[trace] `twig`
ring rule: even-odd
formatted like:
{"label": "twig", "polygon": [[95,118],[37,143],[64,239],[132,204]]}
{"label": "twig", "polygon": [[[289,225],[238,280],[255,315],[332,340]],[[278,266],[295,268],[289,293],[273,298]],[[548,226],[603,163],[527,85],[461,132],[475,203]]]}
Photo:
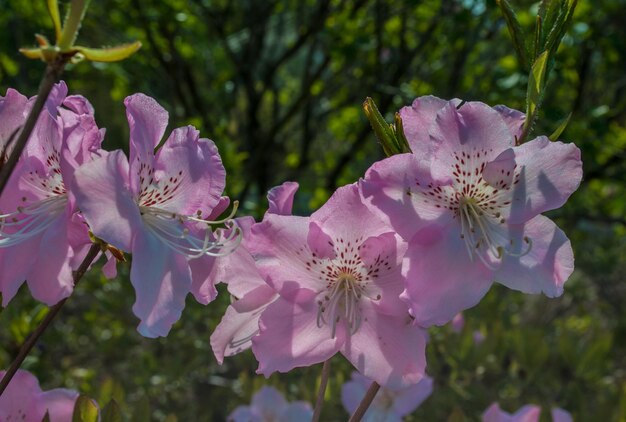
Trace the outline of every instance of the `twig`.
{"label": "twig", "polygon": [[[50,308],[49,312],[44,319],[35,330],[25,341],[21,347],[16,357],[0,382],[0,397],[26,357],[46,329],[59,312],[68,298],[65,298]],[[102,250],[99,244],[93,244],[89,250],[86,256],[78,268],[74,273],[74,286],[76,286],[98,254]]]}
{"label": "twig", "polygon": [[366,393],[364,397],[358,407],[350,418],[348,422],[359,422],[362,418],[368,409],[380,388],[380,386],[377,382],[373,381]]}
{"label": "twig", "polygon": [[324,398],[330,372],[330,358],[325,361],[323,365],[320,384],[313,416],[312,422],[318,422],[320,419],[321,411],[324,400]]}

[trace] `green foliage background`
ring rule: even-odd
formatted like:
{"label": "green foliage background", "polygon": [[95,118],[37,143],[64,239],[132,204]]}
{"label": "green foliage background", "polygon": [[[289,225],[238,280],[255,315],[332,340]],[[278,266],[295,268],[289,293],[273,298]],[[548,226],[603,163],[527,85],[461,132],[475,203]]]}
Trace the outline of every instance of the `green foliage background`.
{"label": "green foliage background", "polygon": [[[105,149],[128,148],[128,131],[122,101],[125,96],[140,91],[155,97],[170,111],[170,128],[191,123],[217,143],[228,171],[228,194],[242,203],[240,214],[263,215],[266,189],[290,179],[300,182],[295,211],[304,216],[322,205],[336,187],[356,180],[383,154],[360,108],[365,96],[372,96],[389,121],[396,110],[423,94],[500,104],[523,110],[528,73],[519,66],[502,14],[492,0],[241,0],[104,0],[92,2],[79,38],[84,46],[114,45],[139,38],[145,46],[129,60],[115,64],[79,63],[64,74],[72,93],[84,94],[94,104],[99,125],[107,128]],[[427,372],[435,379],[435,392],[408,420],[477,420],[490,403],[497,401],[510,412],[529,402],[543,405],[545,421],[552,405],[566,408],[577,420],[626,421],[626,161],[626,2],[622,0],[580,0],[572,25],[558,52],[535,134],[550,134],[571,111],[571,122],[560,138],[576,143],[582,149],[585,172],[582,186],[562,209],[549,213],[572,239],[578,266],[560,299],[525,295],[495,286],[481,304],[465,313],[466,326],[459,335],[447,327],[432,329]],[[314,400],[321,365],[264,378],[254,374],[257,365],[249,351],[218,366],[209,347],[209,337],[230,300],[225,293],[205,308],[189,298],[184,314],[167,339],[147,340],[134,331],[137,321],[130,311],[135,296],[128,280],[128,267],[122,264],[118,279],[108,281],[92,270],[23,366],[37,374],[44,388],[65,387],[78,389],[104,403],[115,396],[129,420],[222,421],[237,405],[249,403],[252,393],[265,383],[279,387],[291,399]],[[53,34],[43,1],[0,0],[0,93],[11,87],[34,96],[44,65],[29,61],[17,54],[17,47],[33,45],[33,33]],[[22,341],[47,311],[23,290],[0,315],[0,368],[7,367]],[[348,362],[335,357],[322,420],[346,420],[340,401],[340,385],[352,372]],[[533,1],[512,1],[524,29],[530,34],[537,6]],[[479,345],[472,340],[476,330],[486,337]]]}

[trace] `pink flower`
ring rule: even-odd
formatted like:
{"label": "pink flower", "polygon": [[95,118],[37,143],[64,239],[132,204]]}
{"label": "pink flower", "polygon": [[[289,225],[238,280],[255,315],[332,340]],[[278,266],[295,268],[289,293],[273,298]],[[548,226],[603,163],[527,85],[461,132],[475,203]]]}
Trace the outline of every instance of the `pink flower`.
{"label": "pink flower", "polygon": [[[190,126],[175,129],[159,150],[153,153],[164,133],[168,120],[168,113],[153,99],[141,93],[125,98],[130,129],[130,161],[118,150],[83,166],[77,171],[73,189],[82,214],[95,235],[118,248],[132,253],[131,280],[136,292],[136,301],[132,310],[141,320],[138,330],[143,336],[154,337],[167,335],[173,323],[177,321],[185,305],[185,298],[192,288],[192,282],[197,289],[209,280],[210,266],[194,267],[194,258],[217,256],[231,252],[238,242],[239,230],[231,230],[231,237],[225,239],[213,233],[211,227],[216,223],[210,220],[216,207],[225,204],[221,197],[225,182],[225,171],[214,143],[207,139],[201,139],[197,130]],[[215,289],[205,288],[209,295],[201,300],[207,302],[214,297]]]}
{"label": "pink flower", "polygon": [[[50,306],[71,294],[73,287],[72,271],[76,269],[84,257],[90,244],[87,227],[78,212],[70,186],[77,168],[101,153],[100,144],[104,134],[96,126],[91,105],[82,96],[67,96],[67,87],[63,81],[54,87],[23,154],[0,200],[0,289],[5,307],[25,279],[34,297]],[[20,124],[35,98],[28,100],[12,89],[0,103],[0,115],[3,119],[0,135],[3,139]]]}
{"label": "pink flower", "polygon": [[253,395],[251,406],[239,406],[228,417],[228,422],[306,422],[312,419],[313,413],[310,404],[302,401],[297,401],[292,403],[288,403],[280,392],[274,388],[266,386],[262,388]]}
{"label": "pink flower", "polygon": [[[385,388],[381,388],[374,399],[363,418],[362,421],[367,422],[401,422],[403,417],[413,412],[431,395],[433,388],[433,379],[425,375],[420,382],[414,385],[397,391]],[[341,390],[341,400],[344,407],[350,414],[354,413],[364,396],[372,381],[357,372],[353,372],[351,381],[344,383]]]}
{"label": "pink flower", "polygon": [[[541,407],[534,405],[525,405],[512,415],[500,409],[499,404],[494,402],[485,412],[482,417],[483,422],[538,422],[541,411]],[[572,422],[573,420],[570,414],[564,410],[559,408],[553,408],[551,412],[553,422]]]}
{"label": "pink flower", "polygon": [[392,224],[401,236],[410,242],[403,273],[407,280],[406,289],[402,296],[410,305],[412,315],[422,325],[443,324],[449,321],[461,310],[474,306],[484,296],[494,280],[525,293],[544,293],[551,297],[562,294],[564,284],[575,267],[570,241],[555,224],[540,213],[562,206],[579,184],[582,176],[580,152],[576,145],[550,141],[545,137],[539,137],[520,146],[514,146],[524,120],[521,113],[501,106],[493,108],[478,102],[460,104],[457,100],[446,101],[433,97],[422,97],[401,111],[406,135],[414,153],[393,156],[374,164],[368,171],[362,185],[363,193],[372,209]]}
{"label": "pink flower", "polygon": [[[30,373],[24,370],[18,370],[5,391],[0,397],[0,421],[7,422],[13,421],[26,422],[41,422],[48,411],[51,422],[71,422],[75,402],[79,395],[76,391],[58,388],[44,392],[40,388],[38,380]],[[5,376],[5,371],[0,371],[0,379]]]}
{"label": "pink flower", "polygon": [[265,280],[279,293],[280,297],[266,308],[259,321],[260,333],[252,339],[254,352],[260,364],[258,371],[267,376],[275,371],[285,372],[295,367],[310,365],[327,360],[339,351],[362,373],[383,385],[398,388],[418,382],[424,374],[426,337],[423,330],[413,325],[404,303],[398,299],[403,287],[400,275],[400,264],[407,245],[362,203],[356,185],[349,185],[338,189],[324,206],[308,218],[302,217],[267,214],[263,222],[253,227],[249,247]]}
{"label": "pink flower", "polygon": [[[251,228],[255,223],[251,217],[245,217],[238,220],[243,233],[243,242],[234,253],[217,259],[216,266],[219,273],[216,278],[227,283],[230,294],[237,299],[227,309],[221,321],[211,336],[211,345],[217,360],[221,365],[225,356],[232,356],[250,348],[252,344],[252,338],[259,333],[258,321],[262,313],[268,305],[277,299],[278,295],[272,286],[267,284],[261,275],[248,249]],[[294,182],[286,182],[281,185],[272,189],[268,193],[269,208],[266,214],[291,215],[294,196],[298,188],[298,184]]]}

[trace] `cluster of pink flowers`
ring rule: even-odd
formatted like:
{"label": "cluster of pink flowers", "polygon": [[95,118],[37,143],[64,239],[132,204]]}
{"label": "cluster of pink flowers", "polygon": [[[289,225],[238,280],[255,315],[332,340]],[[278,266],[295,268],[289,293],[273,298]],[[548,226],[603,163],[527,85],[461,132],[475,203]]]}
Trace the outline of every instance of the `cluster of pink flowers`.
{"label": "cluster of pink flowers", "polygon": [[[248,217],[215,221],[230,203],[223,195],[226,174],[215,145],[191,126],[175,129],[161,145],[169,114],[151,98],[138,93],[124,100],[130,128],[130,158],[121,151],[108,152],[99,148],[105,132],[96,127],[92,108],[84,97],[68,96],[63,82],[55,87],[16,172],[0,201],[0,288],[5,306],[25,279],[34,297],[50,305],[69,295],[73,289],[72,272],[84,257],[91,241],[88,233],[133,256],[130,277],[137,295],[133,310],[140,320],[138,331],[148,337],[165,336],[180,317],[188,292],[205,305],[216,297],[215,282],[224,281],[235,298],[210,340],[218,361],[252,347],[264,376],[322,362],[341,352],[362,375],[387,388],[402,390],[425,379],[427,326],[449,323],[458,313],[477,304],[495,281],[522,292],[559,296],[574,266],[571,244],[563,232],[541,213],[562,206],[579,184],[583,173],[579,149],[572,144],[553,142],[542,136],[518,146],[525,115],[502,106],[490,107],[482,103],[422,97],[400,111],[411,152],[375,162],[359,182],[339,188],[323,206],[309,216],[293,216],[291,210],[298,184],[289,181],[269,192],[269,209],[260,223]],[[24,119],[32,101],[11,90],[0,101],[1,139],[4,143]],[[114,258],[104,268],[109,276],[115,273]]]}

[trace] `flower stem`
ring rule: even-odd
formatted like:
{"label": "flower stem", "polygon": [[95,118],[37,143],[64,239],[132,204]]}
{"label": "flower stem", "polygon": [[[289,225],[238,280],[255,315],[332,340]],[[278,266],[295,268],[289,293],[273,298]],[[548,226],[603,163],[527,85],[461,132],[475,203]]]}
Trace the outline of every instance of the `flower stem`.
{"label": "flower stem", "polygon": [[348,422],[359,422],[362,418],[371,404],[381,386],[375,381],[370,385],[364,397],[358,407],[350,418]]}
{"label": "flower stem", "polygon": [[[1,396],[24,360],[39,338],[59,312],[68,298],[65,298],[52,307],[44,319],[35,330],[25,341],[21,347],[16,357],[0,382],[0,396]],[[98,254],[102,250],[99,244],[93,244],[81,264],[75,272],[73,277],[74,285],[76,286]]]}
{"label": "flower stem", "polygon": [[321,411],[323,403],[330,372],[330,358],[325,361],[323,365],[320,384],[318,392],[317,397],[316,403],[312,420],[312,422],[318,422],[320,419]]}
{"label": "flower stem", "polygon": [[[68,59],[60,55],[55,61],[48,63],[43,77],[40,84],[35,102],[29,114],[10,154],[6,162],[1,166],[0,175],[0,197],[24,149],[35,126],[39,116],[54,85],[58,81]],[[8,144],[5,148],[9,148]]]}

